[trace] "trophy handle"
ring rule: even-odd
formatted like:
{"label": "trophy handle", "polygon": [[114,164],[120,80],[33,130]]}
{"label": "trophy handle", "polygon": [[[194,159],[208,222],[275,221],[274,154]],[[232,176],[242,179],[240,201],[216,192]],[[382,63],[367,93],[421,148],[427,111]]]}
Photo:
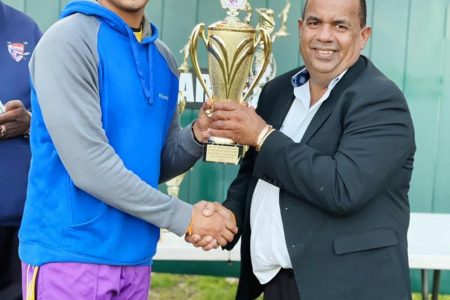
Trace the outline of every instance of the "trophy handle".
{"label": "trophy handle", "polygon": [[203,23],[199,23],[194,29],[191,35],[190,42],[190,54],[193,67],[195,73],[200,83],[209,99],[212,99],[212,97],[202,76],[202,75],[198,61],[197,48],[198,42],[198,38],[201,37],[207,49],[208,47],[208,42],[205,36],[205,24]]}
{"label": "trophy handle", "polygon": [[250,86],[243,99],[244,102],[252,93],[254,89],[262,78],[269,64],[272,51],[272,44],[270,35],[269,35],[265,29],[261,28],[260,30],[259,28],[259,35],[254,45],[254,49],[256,49],[258,45],[262,42],[264,46],[264,62],[261,69],[258,73],[254,81]]}

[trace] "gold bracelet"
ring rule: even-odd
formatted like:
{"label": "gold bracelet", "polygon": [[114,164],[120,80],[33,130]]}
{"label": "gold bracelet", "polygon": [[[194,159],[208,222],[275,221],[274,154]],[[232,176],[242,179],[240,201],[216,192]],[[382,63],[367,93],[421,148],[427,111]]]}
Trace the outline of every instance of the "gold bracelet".
{"label": "gold bracelet", "polygon": [[269,130],[263,137],[259,144],[258,143],[256,147],[256,151],[260,152],[261,148],[268,137],[271,133],[275,131],[276,130],[271,127]]}
{"label": "gold bracelet", "polygon": [[256,146],[257,148],[259,144],[260,145],[262,140],[269,130],[273,128],[272,127],[271,125],[266,125],[263,129],[258,136]]}
{"label": "gold bracelet", "polygon": [[191,219],[188,227],[186,231],[186,233],[188,236],[192,235],[193,231],[192,233],[193,229],[192,230],[193,225],[194,213],[194,208],[193,207]]}

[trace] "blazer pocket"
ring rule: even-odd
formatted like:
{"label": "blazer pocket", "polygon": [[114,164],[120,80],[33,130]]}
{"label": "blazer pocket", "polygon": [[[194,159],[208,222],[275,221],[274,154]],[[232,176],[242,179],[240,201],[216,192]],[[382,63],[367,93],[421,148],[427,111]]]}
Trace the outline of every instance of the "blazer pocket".
{"label": "blazer pocket", "polygon": [[382,228],[378,229],[374,229],[369,231],[357,233],[341,235],[334,238],[334,250],[337,255],[341,255],[356,252],[375,249],[387,247],[394,246],[398,244],[398,240],[395,233],[392,229],[388,228]]}

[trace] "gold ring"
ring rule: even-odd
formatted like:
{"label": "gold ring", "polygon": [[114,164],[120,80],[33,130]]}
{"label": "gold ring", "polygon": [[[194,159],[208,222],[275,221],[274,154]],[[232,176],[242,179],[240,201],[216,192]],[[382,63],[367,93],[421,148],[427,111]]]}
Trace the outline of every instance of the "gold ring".
{"label": "gold ring", "polygon": [[6,133],[7,131],[5,125],[1,125],[0,129],[1,127],[0,134],[2,138]]}

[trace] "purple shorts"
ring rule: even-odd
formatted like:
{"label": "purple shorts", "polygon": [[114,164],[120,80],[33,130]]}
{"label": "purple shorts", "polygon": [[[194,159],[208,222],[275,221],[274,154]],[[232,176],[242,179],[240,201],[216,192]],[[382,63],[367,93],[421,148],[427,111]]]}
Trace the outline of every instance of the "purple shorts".
{"label": "purple shorts", "polygon": [[[151,267],[147,266],[115,266],[79,263],[50,263],[42,265],[36,272],[34,267],[22,263],[22,278],[23,300],[148,300],[150,288],[150,283]],[[33,287],[33,274],[35,273],[35,285]],[[35,295],[34,299],[30,296]]]}

